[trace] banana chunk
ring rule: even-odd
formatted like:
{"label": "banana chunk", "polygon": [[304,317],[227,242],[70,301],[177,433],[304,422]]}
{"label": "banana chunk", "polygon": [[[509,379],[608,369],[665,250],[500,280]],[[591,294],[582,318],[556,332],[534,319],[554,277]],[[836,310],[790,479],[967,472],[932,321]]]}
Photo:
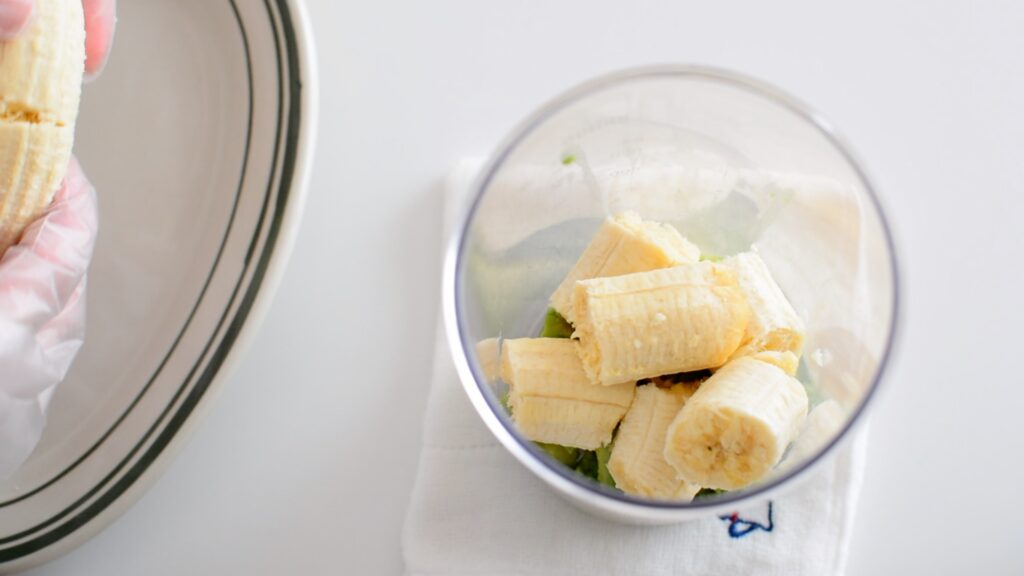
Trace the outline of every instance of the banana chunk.
{"label": "banana chunk", "polygon": [[615,441],[608,467],[617,487],[627,493],[654,498],[690,501],[701,487],[679,479],[676,471],[667,461],[663,453],[668,427],[696,388],[686,385],[675,385],[668,388],[661,388],[653,384],[637,387],[635,400],[620,425]]}
{"label": "banana chunk", "polygon": [[778,462],[801,428],[807,413],[808,401],[803,385],[776,366],[745,357],[731,361],[703,383],[697,391],[685,404],[669,427],[664,453],[666,459],[684,479],[708,488],[731,490],[742,488],[764,477]]}
{"label": "banana chunk", "polygon": [[771,275],[769,269],[756,252],[746,252],[724,259],[723,264],[732,268],[737,272],[738,281],[746,296],[752,311],[744,343],[737,352],[735,357],[750,355],[763,351],[791,352],[799,357],[803,345],[805,328],[803,322]]}
{"label": "banana chunk", "polygon": [[799,357],[791,351],[778,351],[766,350],[749,354],[749,357],[778,367],[791,376],[795,375],[799,366]]}
{"label": "banana chunk", "polygon": [[475,347],[478,361],[484,377],[488,383],[494,383],[499,375],[500,365],[500,350],[498,338],[488,338],[477,342]]}
{"label": "banana chunk", "polygon": [[574,287],[577,281],[601,277],[606,277],[670,267],[680,264],[695,262],[700,258],[700,250],[687,240],[671,225],[642,220],[635,212],[626,212],[607,218],[577,262],[550,298],[550,305],[571,323],[575,323],[572,301]]}
{"label": "banana chunk", "polygon": [[827,444],[833,440],[848,420],[848,413],[834,400],[826,400],[813,408],[808,415],[802,428],[785,457],[777,468],[783,470],[798,464],[815,454]]}
{"label": "banana chunk", "polygon": [[40,216],[61,184],[70,159],[84,67],[84,21],[81,0],[35,0],[35,13],[27,29],[14,40],[0,42],[0,254],[19,239],[25,227]]}
{"label": "banana chunk", "polygon": [[579,339],[579,354],[586,372],[595,383],[609,385],[667,374],[694,371],[721,366],[736,350],[743,339],[751,310],[731,268],[709,262],[700,262],[671,268],[578,282],[574,294],[574,306],[577,322],[574,337]]}
{"label": "banana chunk", "polygon": [[592,450],[610,442],[614,430],[632,403],[636,387],[634,381],[613,386],[598,386],[591,383],[581,364],[572,341],[558,338],[522,338],[502,341],[501,350],[501,377],[510,386],[509,403],[513,420],[522,434],[535,441]]}

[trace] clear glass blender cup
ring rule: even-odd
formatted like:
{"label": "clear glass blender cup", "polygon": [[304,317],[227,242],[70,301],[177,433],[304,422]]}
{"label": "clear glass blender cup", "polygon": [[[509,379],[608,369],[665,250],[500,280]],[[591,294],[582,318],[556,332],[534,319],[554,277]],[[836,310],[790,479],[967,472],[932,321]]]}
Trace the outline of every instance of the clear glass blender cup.
{"label": "clear glass blender cup", "polygon": [[[850,436],[877,389],[891,351],[897,323],[897,269],[891,233],[873,188],[848,148],[823,119],[797,100],[763,83],[729,72],[686,65],[627,70],[585,83],[550,101],[521,124],[499,148],[475,184],[470,205],[458,222],[446,256],[443,297],[447,333],[458,373],[475,409],[496,437],[521,463],[570,500],[600,514],[632,522],[672,522],[736,506],[791,485]],[[535,337],[540,332],[549,297],[582,252],[606,216],[632,209],[646,219],[671,223],[712,259],[756,248],[806,325],[806,339],[798,377],[805,386],[813,409],[820,408],[814,433],[795,443],[776,470],[759,483],[740,491],[691,502],[660,501],[627,495],[592,482],[554,461],[518,432],[499,402],[506,386],[499,380],[487,381],[482,365],[495,359],[478,357],[476,343],[487,338]]]}

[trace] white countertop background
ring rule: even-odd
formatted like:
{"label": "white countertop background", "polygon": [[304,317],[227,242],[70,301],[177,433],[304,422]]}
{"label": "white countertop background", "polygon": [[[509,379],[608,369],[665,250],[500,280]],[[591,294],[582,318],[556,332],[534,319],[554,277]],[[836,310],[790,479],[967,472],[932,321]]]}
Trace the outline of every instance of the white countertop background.
{"label": "white countertop background", "polygon": [[916,2],[720,1],[711,2],[519,1],[352,2],[309,0],[321,70],[320,138],[306,215],[287,274],[259,335],[204,423],[163,477],[115,524],[71,554],[34,571],[33,575],[401,574],[400,530],[414,476],[439,302],[441,180],[457,157],[488,153],[512,125],[546,99],[577,82],[610,70],[640,64],[679,61],[728,67],[769,81],[804,99],[838,125],[867,164],[894,222],[905,277],[902,343],[873,417],[868,465],[848,573],[852,576],[888,574],[1017,575],[1024,573],[1024,376],[1021,371],[1024,316],[1024,189],[1024,2],[984,0]]}

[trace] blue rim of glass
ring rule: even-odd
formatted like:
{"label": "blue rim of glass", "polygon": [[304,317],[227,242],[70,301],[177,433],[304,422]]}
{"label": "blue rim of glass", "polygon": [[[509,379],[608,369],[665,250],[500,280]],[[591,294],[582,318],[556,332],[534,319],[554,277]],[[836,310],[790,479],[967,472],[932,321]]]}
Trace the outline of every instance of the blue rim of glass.
{"label": "blue rim of glass", "polygon": [[[454,292],[443,297],[453,299],[459,346],[451,349],[452,355],[461,355],[472,374],[475,385],[492,412],[511,438],[548,470],[586,491],[627,505],[660,510],[694,510],[715,508],[751,500],[782,487],[811,469],[834,451],[858,423],[877,392],[896,345],[901,313],[899,267],[891,226],[873,185],[852,149],[828,121],[806,104],[778,88],[743,74],[711,67],[680,64],[672,64],[628,69],[608,74],[577,85],[546,103],[517,126],[487,163],[473,186],[473,200],[462,218],[452,242],[455,247],[455,266],[451,268]],[[872,376],[870,386],[839,432],[814,455],[782,475],[751,488],[730,492],[711,498],[682,502],[637,497],[604,486],[555,461],[518,431],[482,375],[479,364],[466,353],[474,344],[467,342],[463,311],[463,266],[466,236],[482,199],[497,171],[517,147],[540,125],[568,107],[596,93],[634,81],[691,78],[719,83],[751,93],[784,108],[816,129],[840,154],[857,176],[880,222],[884,237],[892,282],[892,309],[883,353]]]}

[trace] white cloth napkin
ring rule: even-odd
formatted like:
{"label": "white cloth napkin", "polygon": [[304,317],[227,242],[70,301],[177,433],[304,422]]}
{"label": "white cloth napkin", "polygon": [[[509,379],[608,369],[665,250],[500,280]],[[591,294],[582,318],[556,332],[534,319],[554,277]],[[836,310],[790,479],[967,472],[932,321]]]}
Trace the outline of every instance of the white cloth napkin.
{"label": "white cloth napkin", "polygon": [[[403,550],[408,576],[496,576],[519,575],[598,576],[603,575],[692,576],[740,574],[749,575],[826,576],[843,575],[855,509],[862,479],[866,434],[863,426],[856,439],[800,485],[771,502],[732,514],[663,527],[638,527],[614,523],[592,516],[567,503],[512,458],[483,425],[463,392],[450,357],[443,330],[439,324],[431,391],[428,403],[419,469],[403,531]],[[480,164],[466,159],[457,165],[448,180],[446,196],[446,232],[450,230],[453,216]]]}

